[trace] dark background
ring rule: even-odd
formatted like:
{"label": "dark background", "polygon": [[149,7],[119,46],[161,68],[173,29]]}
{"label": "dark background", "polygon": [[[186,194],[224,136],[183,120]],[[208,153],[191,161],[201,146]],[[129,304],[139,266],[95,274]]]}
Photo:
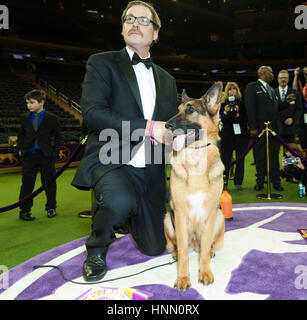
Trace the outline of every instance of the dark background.
{"label": "dark background", "polygon": [[[204,87],[216,80],[229,81],[238,81],[242,89],[248,82],[256,79],[256,72],[260,65],[270,65],[276,75],[280,69],[292,69],[306,65],[307,57],[307,30],[295,30],[294,21],[297,16],[294,12],[295,7],[304,3],[303,1],[285,0],[184,0],[151,0],[163,21],[158,43],[152,48],[151,53],[156,63],[165,68],[175,76],[179,90],[186,86],[190,95],[200,95]],[[85,63],[89,55],[95,52],[121,49],[124,45],[121,33],[120,16],[129,0],[64,0],[60,1],[50,0],[10,0],[1,2],[9,8],[9,30],[0,30],[0,50],[2,68],[8,68],[7,59],[12,59],[13,54],[23,54],[23,59],[35,62],[39,73],[44,73],[47,66],[58,64],[51,69],[63,78],[76,73],[80,79],[83,75]],[[59,64],[71,65],[71,69],[58,69]],[[16,69],[16,61],[9,66]],[[272,86],[277,86],[276,76]],[[55,59],[60,58],[58,63]]]}

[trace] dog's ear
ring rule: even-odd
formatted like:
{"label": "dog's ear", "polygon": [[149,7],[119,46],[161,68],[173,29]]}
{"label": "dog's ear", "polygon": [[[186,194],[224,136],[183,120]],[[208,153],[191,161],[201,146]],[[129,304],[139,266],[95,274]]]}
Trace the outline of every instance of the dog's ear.
{"label": "dog's ear", "polygon": [[211,115],[215,115],[217,112],[218,111],[220,102],[221,102],[223,90],[223,85],[221,81],[217,82],[210,88],[208,90],[205,94],[201,99],[203,100],[206,107],[208,111]]}
{"label": "dog's ear", "polygon": [[181,96],[181,103],[185,103],[191,100],[190,96],[189,98],[188,96],[185,89],[183,89]]}

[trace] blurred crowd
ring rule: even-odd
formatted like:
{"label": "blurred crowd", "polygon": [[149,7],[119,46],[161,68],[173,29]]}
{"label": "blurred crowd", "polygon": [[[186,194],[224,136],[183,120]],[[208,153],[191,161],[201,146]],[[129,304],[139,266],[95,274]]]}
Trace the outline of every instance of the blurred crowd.
{"label": "blurred crowd", "polygon": [[[281,164],[279,158],[281,143],[271,135],[269,137],[270,149],[270,180],[275,190],[284,191],[280,178],[286,178],[288,182],[303,184],[306,188],[306,180],[307,170],[306,166],[307,146],[307,67],[294,69],[293,80],[290,85],[290,74],[288,70],[280,70],[277,77],[278,87],[274,89],[271,85],[274,75],[271,66],[261,66],[258,70],[258,79],[248,84],[242,93],[239,84],[235,82],[228,82],[225,87],[223,101],[221,105],[219,116],[219,125],[221,141],[220,146],[221,158],[226,168],[224,175],[226,188],[230,179],[234,180],[235,189],[239,191],[243,189],[245,162],[243,155],[251,141],[261,134],[265,127],[264,123],[269,121],[269,128],[275,132],[294,153],[283,147],[283,156]],[[266,163],[266,147],[265,134],[263,134],[253,148],[254,162],[250,164],[256,166],[256,182],[253,190],[258,191],[263,189],[267,172]],[[228,167],[233,160],[238,160],[234,167]]]}

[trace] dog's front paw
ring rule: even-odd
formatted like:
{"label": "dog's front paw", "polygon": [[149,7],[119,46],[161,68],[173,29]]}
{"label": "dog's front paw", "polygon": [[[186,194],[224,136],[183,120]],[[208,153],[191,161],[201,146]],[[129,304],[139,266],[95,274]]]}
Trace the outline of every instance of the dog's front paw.
{"label": "dog's front paw", "polygon": [[208,285],[214,282],[214,277],[212,272],[211,271],[207,271],[205,272],[200,272],[199,275],[199,282],[205,284],[203,285]]}
{"label": "dog's front paw", "polygon": [[191,285],[189,277],[178,277],[175,283],[174,287],[178,289],[179,290],[187,290]]}

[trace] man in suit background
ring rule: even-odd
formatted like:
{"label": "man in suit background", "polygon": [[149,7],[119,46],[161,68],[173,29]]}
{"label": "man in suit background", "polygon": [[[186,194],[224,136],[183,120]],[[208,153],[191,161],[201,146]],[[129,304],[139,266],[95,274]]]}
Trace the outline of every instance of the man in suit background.
{"label": "man in suit background", "polygon": [[289,79],[289,72],[286,70],[281,70],[278,75],[278,79],[279,87],[274,90],[278,98],[278,108],[282,125],[282,136],[283,140],[287,143],[294,143],[295,136],[296,132],[296,124],[302,112],[302,98],[297,90],[292,88],[288,87]]}
{"label": "man in suit background", "polygon": [[[107,271],[106,256],[109,245],[115,240],[115,231],[128,222],[129,230],[139,249],[147,255],[159,255],[165,250],[166,241],[164,234],[163,222],[165,211],[165,161],[156,164],[152,162],[155,149],[161,147],[167,135],[164,123],[176,113],[178,103],[175,79],[163,69],[151,62],[149,50],[152,44],[158,40],[158,35],[161,25],[160,19],[152,5],[142,1],[131,1],[122,13],[122,35],[126,44],[124,50],[94,54],[88,59],[85,76],[82,86],[81,104],[85,126],[90,130],[85,152],[72,183],[78,189],[93,189],[96,200],[92,209],[92,232],[86,242],[87,257],[83,265],[83,276],[86,281],[96,281],[102,279]],[[134,133],[138,131],[140,140],[135,141]],[[150,139],[159,145],[151,144]]]}
{"label": "man in suit background", "polygon": [[[281,135],[282,128],[278,111],[278,100],[274,89],[269,85],[272,81],[274,77],[271,67],[267,66],[261,66],[258,70],[258,81],[252,82],[247,85],[245,92],[245,104],[247,112],[249,130],[251,138],[255,138],[264,128],[264,122],[270,121],[269,128]],[[257,191],[262,190],[265,181],[266,171],[266,150],[265,133],[254,147],[254,153],[256,169],[256,184],[254,188]],[[280,183],[279,164],[279,155],[280,145],[278,141],[270,135],[270,171],[271,179],[274,189],[280,191],[284,190]]]}
{"label": "man in suit background", "polygon": [[[44,108],[46,97],[45,91],[35,89],[25,94],[24,98],[27,104],[27,107],[30,112],[21,116],[21,127],[18,134],[17,150],[22,158],[22,183],[19,198],[20,200],[31,194],[34,188],[38,170],[40,169],[42,185],[55,173],[55,160],[61,145],[61,136],[59,124],[56,116],[46,111]],[[47,199],[46,207],[47,215],[50,219],[56,216],[56,181],[47,187],[45,191]],[[30,200],[20,205],[20,219],[27,221],[31,221],[36,218],[30,213],[33,205],[33,200]]]}

